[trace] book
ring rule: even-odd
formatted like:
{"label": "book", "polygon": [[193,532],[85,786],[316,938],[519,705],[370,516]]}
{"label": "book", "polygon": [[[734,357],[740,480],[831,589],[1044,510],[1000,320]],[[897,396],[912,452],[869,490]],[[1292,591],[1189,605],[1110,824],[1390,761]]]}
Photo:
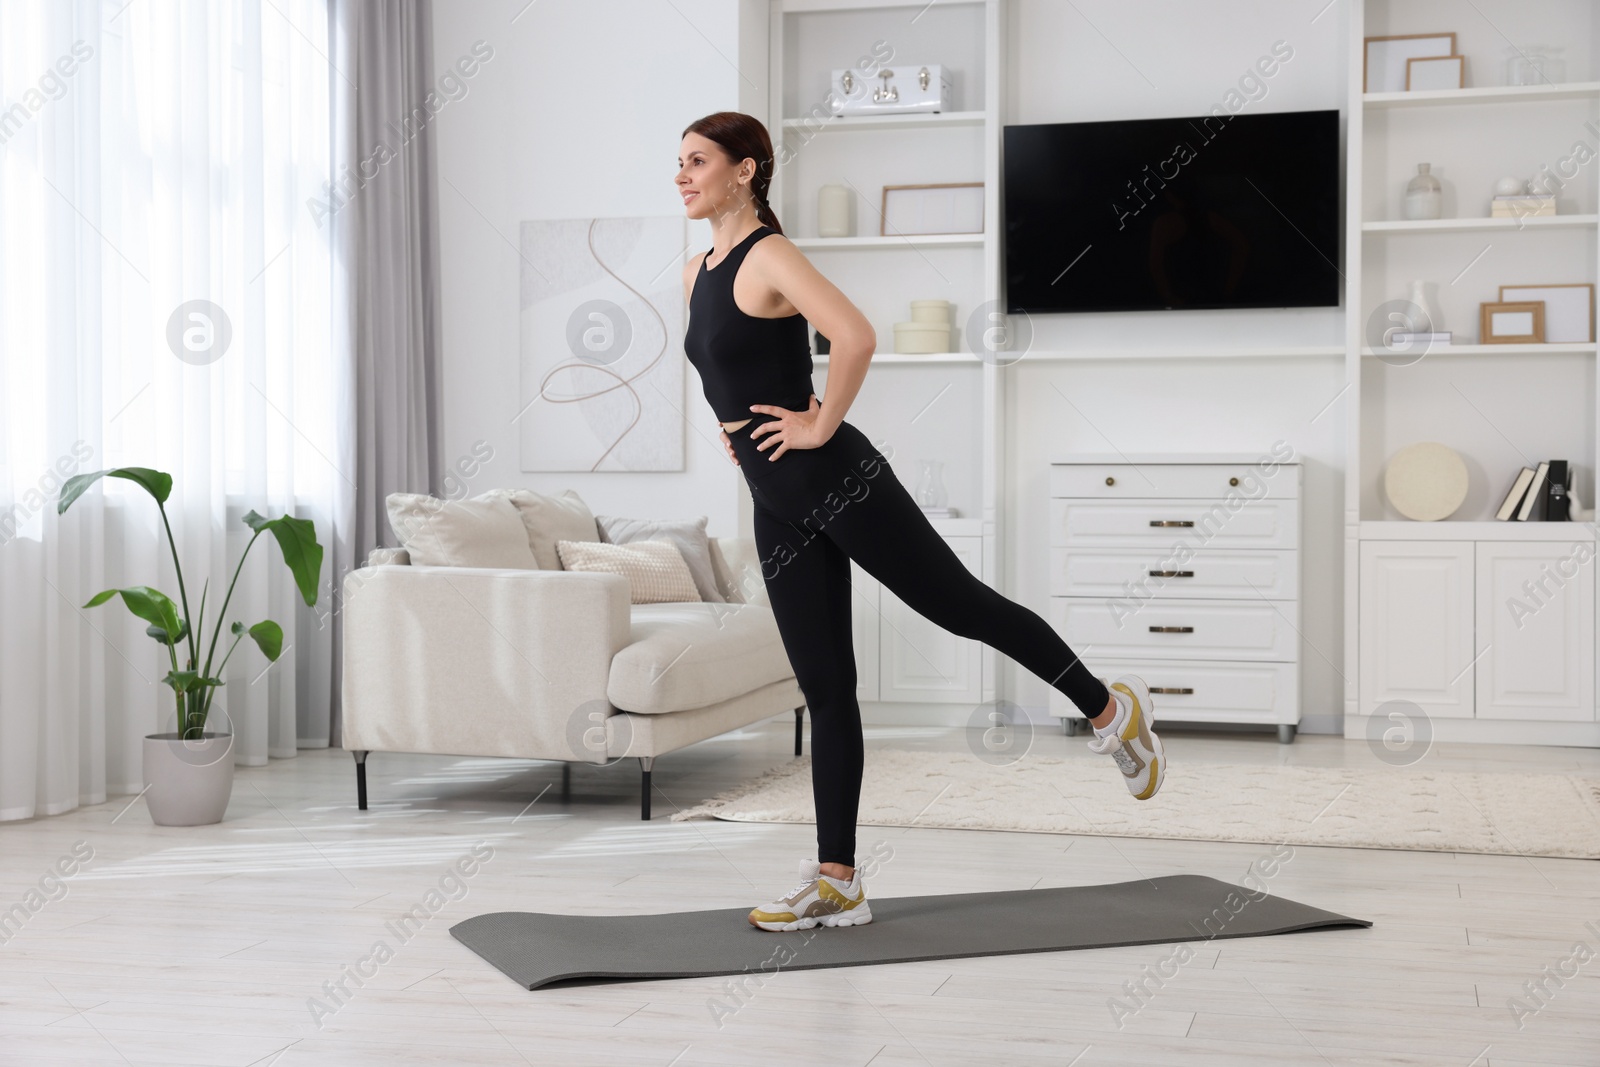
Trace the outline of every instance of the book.
{"label": "book", "polygon": [[1452,336],[1451,331],[1395,331],[1389,338],[1388,344],[1392,345],[1421,342],[1450,344]]}
{"label": "book", "polygon": [[1546,461],[1539,464],[1530,483],[1517,515],[1517,519],[1523,521],[1529,520],[1534,510],[1534,506],[1542,497],[1550,463]]}
{"label": "book", "polygon": [[1550,460],[1546,479],[1545,512],[1543,518],[1547,521],[1569,521],[1568,479],[1568,465],[1566,460]]}
{"label": "book", "polygon": [[1494,200],[1555,200],[1554,194],[1544,193],[1537,194],[1531,193],[1520,193],[1522,194],[1495,195]]}
{"label": "book", "polygon": [[1523,467],[1515,479],[1512,487],[1508,492],[1495,516],[1497,520],[1505,521],[1511,519],[1516,510],[1518,505],[1524,498],[1526,491],[1534,476],[1535,472],[1533,468]]}
{"label": "book", "polygon": [[1491,217],[1532,217],[1555,216],[1557,212],[1554,200],[1531,200],[1527,198],[1519,198],[1511,200],[1496,200],[1491,206]]}

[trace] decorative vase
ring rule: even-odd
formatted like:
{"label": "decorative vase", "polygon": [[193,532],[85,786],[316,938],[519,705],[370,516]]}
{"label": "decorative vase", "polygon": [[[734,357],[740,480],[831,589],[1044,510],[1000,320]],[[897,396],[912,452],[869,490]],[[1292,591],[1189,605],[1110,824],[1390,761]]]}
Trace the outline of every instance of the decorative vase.
{"label": "decorative vase", "polygon": [[918,505],[926,507],[944,507],[947,500],[945,488],[942,479],[942,462],[937,460],[924,459],[918,461],[919,469],[914,495]]}
{"label": "decorative vase", "polygon": [[1430,332],[1442,329],[1438,318],[1426,297],[1426,282],[1415,279],[1411,284],[1409,300],[1416,308],[1416,321],[1411,328],[1415,332]]}
{"label": "decorative vase", "polygon": [[146,735],[143,740],[143,764],[144,796],[153,822],[158,825],[183,826],[213,824],[221,822],[231,795],[234,773],[232,734],[204,732],[202,738],[182,740],[176,731]]}
{"label": "decorative vase", "polygon": [[1440,180],[1431,174],[1431,164],[1421,162],[1417,167],[1417,174],[1409,182],[1406,188],[1403,205],[1403,216],[1409,220],[1437,219],[1441,217],[1442,205],[1442,193]]}
{"label": "decorative vase", "polygon": [[848,187],[836,184],[822,185],[818,191],[818,232],[820,237],[851,237],[850,211],[851,205],[851,195]]}

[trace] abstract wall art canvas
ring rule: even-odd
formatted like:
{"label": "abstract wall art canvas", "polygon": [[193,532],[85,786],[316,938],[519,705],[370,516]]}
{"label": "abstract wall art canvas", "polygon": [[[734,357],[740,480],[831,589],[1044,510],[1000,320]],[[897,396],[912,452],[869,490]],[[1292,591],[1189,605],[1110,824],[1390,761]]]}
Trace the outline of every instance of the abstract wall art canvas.
{"label": "abstract wall art canvas", "polygon": [[687,234],[682,216],[523,221],[520,228],[519,346],[521,389],[516,418],[522,472],[618,471],[680,471],[684,469],[684,306],[681,277]]}

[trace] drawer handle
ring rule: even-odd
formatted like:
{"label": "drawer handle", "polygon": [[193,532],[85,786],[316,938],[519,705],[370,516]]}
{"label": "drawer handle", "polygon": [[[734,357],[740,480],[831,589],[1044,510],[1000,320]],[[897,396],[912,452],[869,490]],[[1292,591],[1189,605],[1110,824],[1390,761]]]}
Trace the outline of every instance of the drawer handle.
{"label": "drawer handle", "polygon": [[1149,692],[1154,694],[1175,695],[1192,695],[1195,691],[1190,687],[1149,687]]}
{"label": "drawer handle", "polygon": [[1169,578],[1180,577],[1194,577],[1194,571],[1162,571],[1152,570],[1148,572],[1148,576],[1155,577]]}
{"label": "drawer handle", "polygon": [[1192,626],[1157,626],[1153,625],[1148,627],[1150,633],[1192,633],[1194,629]]}
{"label": "drawer handle", "polygon": [[1239,483],[1239,479],[1236,477],[1229,477],[1229,486],[1236,487]]}
{"label": "drawer handle", "polygon": [[1107,476],[1105,479],[1105,484],[1108,486],[1113,486],[1115,483],[1115,479],[1111,476]]}
{"label": "drawer handle", "polygon": [[1190,520],[1151,520],[1148,524],[1152,527],[1194,527],[1194,521]]}

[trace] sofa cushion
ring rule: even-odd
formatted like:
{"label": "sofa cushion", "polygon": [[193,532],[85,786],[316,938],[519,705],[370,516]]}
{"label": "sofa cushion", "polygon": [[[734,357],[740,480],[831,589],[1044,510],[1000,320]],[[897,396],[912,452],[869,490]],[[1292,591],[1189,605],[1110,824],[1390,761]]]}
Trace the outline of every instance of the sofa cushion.
{"label": "sofa cushion", "polygon": [[762,605],[718,603],[664,603],[635,605],[631,610],[631,642],[613,655],[606,696],[620,710],[645,714],[665,713],[704,707],[795,676],[770,608]]}
{"label": "sofa cushion", "polygon": [[560,540],[556,542],[563,569],[575,571],[595,571],[619,574],[629,579],[631,604],[699,600],[689,569],[676,545],[667,541],[642,541],[627,545],[616,545],[594,542]]}
{"label": "sofa cushion", "polygon": [[501,490],[516,508],[526,529],[528,543],[541,569],[554,570],[563,569],[556,546],[558,540],[597,542],[601,540],[594,517],[587,505],[574,490],[568,489],[556,495],[549,495],[526,489]]}
{"label": "sofa cushion", "polygon": [[487,567],[534,569],[538,566],[516,508],[508,500],[493,495],[463,500],[445,500],[425,494],[389,493],[385,503],[390,526],[406,550],[411,564],[421,566]]}
{"label": "sofa cushion", "polygon": [[710,552],[709,541],[706,531],[708,517],[703,515],[694,520],[667,520],[626,518],[596,514],[595,518],[602,541],[615,544],[629,544],[646,540],[670,541],[677,546],[687,565],[701,601],[726,602],[726,598],[718,588]]}

